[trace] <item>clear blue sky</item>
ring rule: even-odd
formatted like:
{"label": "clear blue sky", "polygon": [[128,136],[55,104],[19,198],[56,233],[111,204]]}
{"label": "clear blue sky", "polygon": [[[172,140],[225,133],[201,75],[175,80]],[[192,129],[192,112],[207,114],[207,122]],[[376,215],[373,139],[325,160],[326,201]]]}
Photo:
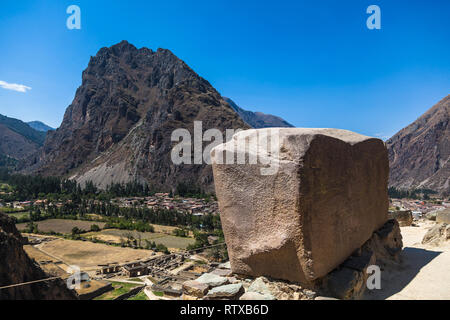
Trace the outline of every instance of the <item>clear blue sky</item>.
{"label": "clear blue sky", "polygon": [[[24,93],[0,88],[0,113],[27,121],[41,120],[52,126],[59,126],[65,110],[73,99],[76,89],[81,83],[81,73],[86,67],[90,58],[102,47],[112,45],[124,39],[139,47],[168,48],[206,79],[223,95],[231,98],[243,108],[279,115],[298,127],[331,127],[348,129],[368,135],[388,137],[414,120],[450,92],[450,0],[420,0],[272,1],[202,1],[74,1],[49,0],[32,1],[2,0],[0,14],[0,81],[32,87]],[[67,30],[66,25],[66,7],[76,3],[81,9],[82,30]],[[366,7],[376,3],[381,9],[381,30],[368,30],[366,26]]]}

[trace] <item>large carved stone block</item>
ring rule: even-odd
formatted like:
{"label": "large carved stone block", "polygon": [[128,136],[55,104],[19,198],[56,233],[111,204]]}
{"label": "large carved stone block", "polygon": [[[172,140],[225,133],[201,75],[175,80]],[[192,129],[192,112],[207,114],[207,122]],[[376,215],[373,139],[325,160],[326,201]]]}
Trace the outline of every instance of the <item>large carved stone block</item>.
{"label": "large carved stone block", "polygon": [[[240,131],[229,142],[216,146],[211,152],[216,193],[218,198],[222,224],[233,272],[255,276],[266,276],[298,282],[307,285],[322,277],[338,266],[360,247],[387,221],[388,205],[387,183],[389,170],[387,150],[382,140],[365,136],[345,130],[330,129],[277,128]],[[257,163],[238,164],[236,159],[244,156],[249,159],[256,155],[260,157]],[[226,154],[235,154],[234,163],[225,164]],[[269,135],[267,146],[263,145],[265,140],[256,138]],[[263,172],[269,167],[277,169]]]}

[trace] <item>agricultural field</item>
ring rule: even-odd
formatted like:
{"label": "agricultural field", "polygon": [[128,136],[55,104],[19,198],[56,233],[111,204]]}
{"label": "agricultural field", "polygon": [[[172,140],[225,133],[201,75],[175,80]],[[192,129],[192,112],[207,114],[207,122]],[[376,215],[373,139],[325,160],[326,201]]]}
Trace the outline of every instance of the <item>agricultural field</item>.
{"label": "agricultural field", "polygon": [[143,290],[136,295],[132,297],[126,300],[149,300],[149,299],[146,294],[145,294]]}
{"label": "agricultural field", "polygon": [[[109,282],[108,281],[100,280],[92,280],[92,279],[88,281],[90,282],[82,282],[80,288],[75,289],[78,295],[87,295],[91,294],[96,291],[107,286],[109,286]],[[109,292],[104,293],[105,294]]]}
{"label": "agricultural field", "polygon": [[100,240],[116,243],[120,243],[125,240],[130,236],[136,239],[147,240],[153,242],[157,244],[161,244],[165,245],[168,249],[185,249],[189,244],[193,244],[195,241],[193,238],[179,237],[158,232],[150,233],[152,232],[142,232],[126,230],[112,229],[106,229],[99,232],[90,232],[83,235],[83,237],[90,238],[96,238]]}
{"label": "agricultural field", "polygon": [[94,270],[98,269],[100,265],[111,263],[118,263],[120,264],[140,260],[148,259],[152,257],[156,257],[159,253],[158,252],[155,256],[153,251],[149,250],[125,248],[86,241],[80,241],[61,239],[43,243],[37,246],[36,247],[43,252],[62,261],[68,265],[77,265],[84,271]]}
{"label": "agricultural field", "polygon": [[138,286],[139,285],[129,283],[115,282],[111,282],[112,286],[113,286],[114,290],[105,293],[93,299],[96,300],[113,300],[119,296],[128,292],[134,288]]}
{"label": "agricultural field", "polygon": [[17,219],[25,218],[29,218],[29,211],[23,211],[21,212],[7,213],[7,215],[11,217],[15,217]]}
{"label": "agricultural field", "polygon": [[24,209],[12,208],[4,206],[5,207],[0,207],[0,212],[5,213],[13,213],[26,211]]}
{"label": "agricultural field", "polygon": [[[153,226],[156,233],[166,233],[164,234],[172,235],[174,230],[177,229],[179,229],[179,227],[169,226],[160,225],[154,224],[150,224]],[[192,231],[189,231],[189,236],[192,237],[193,237],[193,235]]]}
{"label": "agricultural field", "polygon": [[[46,232],[51,232],[51,231],[63,234],[70,234],[75,226],[76,227],[82,230],[86,230],[86,231],[90,230],[91,226],[94,224],[98,225],[101,228],[103,228],[105,224],[104,222],[87,221],[78,220],[58,219],[49,219],[44,221],[35,222],[38,226],[38,230]],[[18,230],[22,230],[26,228],[27,223],[21,223],[16,225]]]}
{"label": "agricultural field", "polygon": [[6,207],[0,207],[0,212],[3,213],[7,214],[8,216],[18,218],[16,219],[25,218],[29,218],[29,211],[22,209]]}

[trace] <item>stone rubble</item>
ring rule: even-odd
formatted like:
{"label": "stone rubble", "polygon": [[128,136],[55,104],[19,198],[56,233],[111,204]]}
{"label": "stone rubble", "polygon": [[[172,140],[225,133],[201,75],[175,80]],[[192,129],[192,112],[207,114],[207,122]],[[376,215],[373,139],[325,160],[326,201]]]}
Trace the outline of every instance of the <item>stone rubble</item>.
{"label": "stone rubble", "polygon": [[[400,254],[402,246],[402,239],[398,222],[393,219],[387,222],[379,229],[375,231],[370,239],[339,266],[325,276],[316,281],[313,288],[305,287],[298,283],[294,283],[262,276],[254,278],[249,277],[245,275],[232,273],[231,269],[223,268],[230,264],[221,264],[215,269],[202,275],[197,279],[186,281],[183,285],[183,300],[193,300],[202,299],[211,300],[215,299],[240,300],[318,300],[341,299],[360,299],[366,290],[366,282],[369,276],[368,269],[369,265],[376,265],[383,269],[388,265],[401,263]],[[226,276],[220,276],[216,274],[223,274]]]}

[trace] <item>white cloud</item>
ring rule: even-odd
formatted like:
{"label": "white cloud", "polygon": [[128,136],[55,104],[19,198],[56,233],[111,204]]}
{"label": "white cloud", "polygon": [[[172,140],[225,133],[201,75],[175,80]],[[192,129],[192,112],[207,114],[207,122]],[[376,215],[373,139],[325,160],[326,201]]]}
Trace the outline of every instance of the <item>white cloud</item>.
{"label": "white cloud", "polygon": [[26,90],[30,90],[33,88],[24,85],[12,83],[8,83],[0,80],[0,87],[2,87],[4,89],[11,90],[19,92],[23,92],[24,93],[28,91]]}

